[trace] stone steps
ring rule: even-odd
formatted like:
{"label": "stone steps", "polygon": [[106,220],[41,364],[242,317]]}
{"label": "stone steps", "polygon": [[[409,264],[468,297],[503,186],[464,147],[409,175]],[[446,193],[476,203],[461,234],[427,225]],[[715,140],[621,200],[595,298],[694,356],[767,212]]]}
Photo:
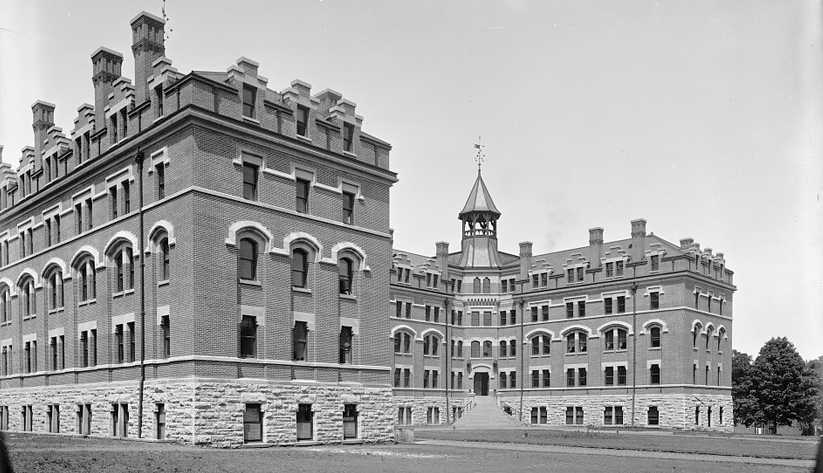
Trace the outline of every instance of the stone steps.
{"label": "stone steps", "polygon": [[473,430],[496,429],[511,427],[523,427],[517,419],[506,414],[498,407],[494,397],[478,396],[474,400],[474,404],[471,410],[465,413],[454,425],[455,429]]}

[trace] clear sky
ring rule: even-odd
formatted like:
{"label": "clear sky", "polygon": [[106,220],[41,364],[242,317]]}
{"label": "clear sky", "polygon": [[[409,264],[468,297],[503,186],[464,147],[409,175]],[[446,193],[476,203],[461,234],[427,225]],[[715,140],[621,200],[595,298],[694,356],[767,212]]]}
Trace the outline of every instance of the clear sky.
{"label": "clear sky", "polygon": [[[242,55],[257,61],[272,90],[283,90],[296,77],[312,84],[314,93],[330,87],[356,103],[366,131],[392,143],[391,166],[401,180],[392,190],[392,219],[396,248],[434,255],[436,240],[449,241],[453,250],[459,248],[460,228],[457,217],[476,175],[473,145],[481,134],[487,155],[482,174],[502,214],[499,224],[500,250],[517,254],[519,241],[533,241],[535,253],[588,245],[588,227],[604,226],[606,241],[629,237],[632,218],[647,218],[647,230],[673,242],[687,236],[725,255],[729,269],[735,270],[734,348],[754,355],[771,336],[787,336],[807,359],[823,355],[823,226],[820,197],[823,180],[823,80],[820,3],[809,1],[504,1],[287,1],[269,2],[168,0],[166,54],[180,71],[225,70]],[[39,98],[56,104],[56,124],[70,134],[78,105],[93,102],[90,54],[101,45],[124,53],[123,75],[134,78],[129,21],[142,10],[161,16],[162,0],[41,2],[6,0],[0,4],[0,144],[5,145],[3,160],[17,164],[22,146],[33,144],[30,105]]]}

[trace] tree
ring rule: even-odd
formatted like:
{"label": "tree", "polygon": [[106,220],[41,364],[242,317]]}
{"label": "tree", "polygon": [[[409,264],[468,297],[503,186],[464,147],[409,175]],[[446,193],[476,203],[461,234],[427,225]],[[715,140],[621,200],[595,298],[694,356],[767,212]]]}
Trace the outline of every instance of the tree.
{"label": "tree", "polygon": [[748,354],[733,350],[732,365],[732,386],[733,408],[733,416],[735,424],[742,424],[748,427],[755,423],[757,410],[757,400],[754,394],[752,379],[752,357]]}
{"label": "tree", "polygon": [[747,401],[751,398],[756,399],[756,406],[746,406],[754,408],[754,412],[744,418],[744,424],[748,426],[752,423],[766,425],[791,425],[794,420],[800,423],[809,422],[809,414],[813,420],[816,409],[815,403],[818,391],[814,376],[796,350],[793,344],[784,337],[772,339],[765,343],[751,367],[749,396],[744,395],[743,400]]}
{"label": "tree", "polygon": [[815,425],[818,429],[823,429],[823,355],[818,358],[807,362],[806,367],[812,374],[817,387],[817,395],[815,401],[816,412],[810,423],[804,429],[810,434],[814,434]]}

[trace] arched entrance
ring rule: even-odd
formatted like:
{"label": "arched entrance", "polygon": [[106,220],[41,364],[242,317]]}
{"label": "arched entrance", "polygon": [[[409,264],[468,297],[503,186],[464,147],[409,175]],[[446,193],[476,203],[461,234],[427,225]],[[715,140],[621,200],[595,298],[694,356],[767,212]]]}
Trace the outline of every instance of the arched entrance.
{"label": "arched entrance", "polygon": [[490,391],[491,367],[484,364],[472,367],[473,387],[474,396],[488,396]]}

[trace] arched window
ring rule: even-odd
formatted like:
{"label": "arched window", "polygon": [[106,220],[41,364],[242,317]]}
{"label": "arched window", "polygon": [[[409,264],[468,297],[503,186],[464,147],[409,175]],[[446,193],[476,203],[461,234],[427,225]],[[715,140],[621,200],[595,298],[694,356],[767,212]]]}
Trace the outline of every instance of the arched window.
{"label": "arched window", "polygon": [[11,301],[9,288],[6,286],[4,284],[0,290],[0,322],[7,322],[11,320]]}
{"label": "arched window", "polygon": [[480,358],[480,342],[478,341],[473,341],[471,344],[471,357],[474,358]]}
{"label": "arched window", "polygon": [[507,352],[507,343],[505,340],[500,342],[499,349],[499,358],[503,358],[507,357],[508,353]]}
{"label": "arched window", "polygon": [[129,289],[133,289],[134,285],[134,265],[132,248],[128,246],[123,246],[115,252],[113,258],[116,270],[115,293],[119,293]]}
{"label": "arched window", "polygon": [[485,341],[483,344],[483,357],[485,358],[492,357],[492,342],[490,341]]}
{"label": "arched window", "polygon": [[661,335],[661,330],[659,326],[654,326],[650,328],[650,348],[661,348],[661,340],[660,333]]}
{"label": "arched window", "polygon": [[712,334],[714,329],[710,326],[711,327],[707,327],[706,338],[706,350],[710,350],[710,342]]}
{"label": "arched window", "polygon": [[700,332],[701,328],[702,330],[702,326],[699,322],[695,324],[694,323],[693,332],[693,347],[697,349],[697,343]]}
{"label": "arched window", "polygon": [[627,345],[627,331],[622,328],[609,328],[604,333],[604,351],[625,350]]}
{"label": "arched window", "polygon": [[352,290],[353,262],[348,258],[341,258],[339,262],[339,290],[340,294],[351,294]]}
{"label": "arched window", "polygon": [[514,357],[515,356],[517,355],[516,350],[517,345],[516,340],[511,340],[511,342],[509,344],[510,352],[510,356]]}
{"label": "arched window", "polygon": [[402,353],[407,354],[411,353],[411,344],[412,336],[409,332],[403,331],[397,331],[394,336],[395,349],[395,353]]}
{"label": "arched window", "polygon": [[424,355],[438,356],[438,348],[440,341],[438,336],[429,334],[424,337]]}
{"label": "arched window", "polygon": [[458,341],[457,346],[457,356],[461,358],[463,357],[463,341]]}
{"label": "arched window", "polygon": [[291,265],[292,277],[292,286],[299,288],[307,288],[307,277],[308,269],[307,265],[308,259],[308,253],[304,250],[299,248],[292,251],[292,261]]}
{"label": "arched window", "polygon": [[483,293],[490,293],[491,291],[491,285],[490,278],[487,277],[483,279]]}
{"label": "arched window", "polygon": [[22,298],[21,303],[22,313],[25,318],[36,314],[36,301],[34,281],[30,278],[26,278],[22,283],[20,287],[20,293]]}
{"label": "arched window", "polygon": [[96,274],[94,265],[94,261],[89,255],[79,261],[75,266],[75,270],[80,283],[78,298],[81,303],[97,299],[96,298]]}
{"label": "arched window", "polygon": [[257,269],[258,245],[256,241],[250,238],[242,238],[240,241],[240,257],[239,278],[242,280],[257,280]]}
{"label": "arched window", "polygon": [[170,274],[170,258],[168,238],[164,237],[160,241],[158,246],[160,254],[160,262],[159,280],[164,281],[169,280]]}
{"label": "arched window", "polygon": [[473,288],[473,292],[476,293],[481,293],[481,282],[479,277],[477,277],[474,279]]}
{"label": "arched window", "polygon": [[718,353],[722,353],[722,343],[723,339],[725,336],[725,328],[721,327],[718,332],[717,349]]}
{"label": "arched window", "polygon": [[535,335],[531,340],[532,352],[532,356],[549,355],[550,353],[550,335]]}
{"label": "arched window", "polygon": [[567,353],[587,353],[587,334],[582,332],[577,331],[569,333],[566,337],[567,343]]}
{"label": "arched window", "polygon": [[58,269],[53,269],[47,276],[49,310],[54,310],[63,308],[64,304],[64,296],[63,289],[62,272]]}

